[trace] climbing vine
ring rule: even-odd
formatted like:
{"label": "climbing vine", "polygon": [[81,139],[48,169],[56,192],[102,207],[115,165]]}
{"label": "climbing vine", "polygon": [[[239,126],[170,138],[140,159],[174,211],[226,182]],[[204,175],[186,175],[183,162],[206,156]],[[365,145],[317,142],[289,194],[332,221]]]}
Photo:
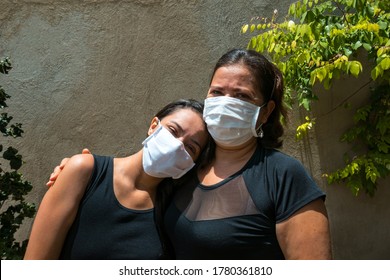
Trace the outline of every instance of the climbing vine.
{"label": "climbing vine", "polygon": [[[32,218],[36,210],[35,205],[26,201],[26,196],[32,189],[31,183],[25,180],[19,170],[23,164],[22,155],[20,155],[17,149],[12,146],[5,147],[3,144],[0,144],[0,255],[2,260],[17,259],[22,259],[27,245],[28,240],[17,241],[15,235],[22,224],[25,218]],[[6,112],[7,105],[6,101],[11,98],[0,85],[0,131],[3,137],[11,137],[13,138],[22,137],[23,132],[21,123],[11,123],[13,117]],[[0,60],[0,74],[8,74],[12,68],[10,58],[5,58]],[[2,163],[8,163],[5,165]]]}
{"label": "climbing vine", "polygon": [[[311,102],[319,100],[313,86],[319,82],[327,90],[331,88],[334,80],[344,75],[358,77],[363,72],[363,65],[357,54],[366,53],[370,63],[367,67],[371,67],[371,82],[367,85],[371,90],[370,103],[358,110],[354,117],[355,125],[343,134],[339,140],[353,144],[354,149],[345,154],[345,166],[326,175],[329,183],[345,182],[355,196],[364,191],[373,197],[377,188],[378,180],[390,174],[390,63],[390,2],[377,0],[301,0],[290,5],[288,15],[279,23],[277,9],[270,18],[255,17],[241,29],[243,33],[249,32],[253,34],[248,44],[248,48],[267,54],[283,73],[285,80],[287,105],[291,106],[296,101],[298,105],[311,112]],[[316,122],[307,116],[304,123],[297,127],[297,139],[301,138]]]}

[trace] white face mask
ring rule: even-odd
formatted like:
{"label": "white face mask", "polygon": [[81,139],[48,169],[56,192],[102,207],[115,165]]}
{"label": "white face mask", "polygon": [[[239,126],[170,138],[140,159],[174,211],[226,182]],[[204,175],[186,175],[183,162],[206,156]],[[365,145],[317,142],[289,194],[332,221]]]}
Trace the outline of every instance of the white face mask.
{"label": "white face mask", "polygon": [[248,141],[253,137],[259,137],[256,131],[256,125],[260,110],[265,104],[260,107],[245,101],[235,98],[224,96],[217,97],[206,98],[203,116],[204,119],[207,124],[207,128],[216,143],[229,147],[233,147],[241,145]]}
{"label": "white face mask", "polygon": [[174,137],[166,128],[159,124],[159,126],[155,132],[145,139],[142,143],[144,145],[143,152],[143,166],[144,170],[148,175],[159,178],[166,178],[171,177],[175,179],[179,178],[191,169],[195,165],[191,157],[186,150],[182,142]]}

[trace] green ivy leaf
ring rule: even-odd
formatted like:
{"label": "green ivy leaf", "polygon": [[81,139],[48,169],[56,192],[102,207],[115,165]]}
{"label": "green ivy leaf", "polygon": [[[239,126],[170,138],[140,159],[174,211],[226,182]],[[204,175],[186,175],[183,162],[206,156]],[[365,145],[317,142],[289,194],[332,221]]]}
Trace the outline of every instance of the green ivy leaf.
{"label": "green ivy leaf", "polygon": [[353,53],[351,49],[347,48],[342,49],[344,50],[344,54],[348,57]]}
{"label": "green ivy leaf", "polygon": [[328,73],[327,69],[324,67],[322,67],[315,70],[319,70],[317,71],[316,72],[316,77],[318,78],[319,82],[322,82],[326,77]]}
{"label": "green ivy leaf", "polygon": [[350,66],[349,68],[350,72],[354,77],[358,77],[358,76],[362,69],[362,64],[361,66],[360,62],[356,61],[352,61],[350,62]]}
{"label": "green ivy leaf", "polygon": [[389,24],[388,22],[382,21],[378,21],[379,29],[384,30],[386,30]]}
{"label": "green ivy leaf", "polygon": [[328,47],[328,43],[325,41],[320,41],[320,45],[324,48],[327,48]]}
{"label": "green ivy leaf", "polygon": [[366,51],[371,51],[372,49],[372,45],[368,43],[363,43],[363,46]]}
{"label": "green ivy leaf", "polygon": [[377,67],[374,67],[374,69],[372,69],[371,73],[371,77],[374,81],[379,77],[383,75],[383,71],[381,70],[379,66],[375,66]]}
{"label": "green ivy leaf", "polygon": [[390,146],[385,143],[378,143],[378,145],[377,146],[379,151],[387,154],[389,152],[389,148]]}
{"label": "green ivy leaf", "polygon": [[390,131],[390,122],[386,119],[381,118],[381,119],[378,120],[376,127],[380,132],[381,135],[385,135],[385,134],[389,129]]}
{"label": "green ivy leaf", "polygon": [[382,60],[381,61],[378,66],[384,71],[390,69],[390,57],[386,57]]}
{"label": "green ivy leaf", "polygon": [[352,48],[355,50],[356,50],[363,45],[360,41],[357,41],[353,46]]}

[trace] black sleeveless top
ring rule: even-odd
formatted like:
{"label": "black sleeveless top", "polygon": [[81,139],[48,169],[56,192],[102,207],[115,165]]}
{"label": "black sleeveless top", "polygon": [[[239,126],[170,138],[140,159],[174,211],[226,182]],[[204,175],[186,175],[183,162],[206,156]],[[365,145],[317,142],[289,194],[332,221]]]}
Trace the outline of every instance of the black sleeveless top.
{"label": "black sleeveless top", "polygon": [[244,168],[226,179],[212,186],[205,186],[200,183],[196,174],[196,170],[186,176],[188,180],[179,188],[165,215],[165,226],[168,234],[173,244],[175,254],[177,259],[285,259],[277,239],[275,225],[291,217],[299,209],[313,200],[320,198],[325,199],[325,193],[319,188],[306,171],[301,163],[295,159],[278,151],[270,149],[263,149],[259,147]]}
{"label": "black sleeveless top", "polygon": [[94,155],[95,163],[93,174],[91,180],[84,196],[81,201],[76,218],[67,235],[60,257],[60,259],[116,260],[123,259],[159,259],[162,254],[162,249],[156,226],[154,220],[154,209],[144,210],[134,210],[126,208],[119,203],[114,193],[113,186],[113,157],[100,156]]}

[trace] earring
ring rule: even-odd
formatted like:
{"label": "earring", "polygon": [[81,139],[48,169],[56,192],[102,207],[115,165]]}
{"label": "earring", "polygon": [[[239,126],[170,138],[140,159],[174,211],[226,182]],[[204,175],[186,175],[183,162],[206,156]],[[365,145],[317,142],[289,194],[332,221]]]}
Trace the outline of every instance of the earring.
{"label": "earring", "polygon": [[259,138],[263,138],[264,134],[263,130],[262,129],[263,123],[259,124],[261,125],[256,129],[256,132]]}

